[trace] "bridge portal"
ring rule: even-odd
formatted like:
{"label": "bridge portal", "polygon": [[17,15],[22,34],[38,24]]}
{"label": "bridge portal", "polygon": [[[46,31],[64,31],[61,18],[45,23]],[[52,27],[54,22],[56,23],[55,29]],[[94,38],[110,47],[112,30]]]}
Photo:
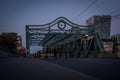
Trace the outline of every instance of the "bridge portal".
{"label": "bridge portal", "polygon": [[82,57],[87,57],[89,53],[90,54],[96,54],[100,53],[105,50],[104,49],[101,39],[99,36],[99,34],[95,31],[94,27],[95,25],[88,26],[84,26],[82,25],[76,24],[67,19],[68,18],[62,17],[60,17],[51,22],[43,25],[26,25],[26,47],[28,51],[27,54],[28,56],[30,53],[30,46],[41,46],[44,54],[54,54],[54,57],[65,58],[70,58],[84,56]]}

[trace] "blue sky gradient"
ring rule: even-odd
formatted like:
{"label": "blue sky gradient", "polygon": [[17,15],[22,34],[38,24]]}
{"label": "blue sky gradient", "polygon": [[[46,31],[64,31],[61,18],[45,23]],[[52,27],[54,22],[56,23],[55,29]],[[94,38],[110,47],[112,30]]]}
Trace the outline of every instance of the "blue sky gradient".
{"label": "blue sky gradient", "polygon": [[[85,21],[90,17],[94,15],[112,15],[112,16],[117,14],[120,13],[120,10],[119,10],[116,12],[115,12],[117,9],[120,9],[120,0],[97,0],[97,2],[93,5],[81,15],[74,20],[73,19],[77,16],[91,4],[94,0],[0,0],[0,33],[3,32],[16,32],[20,35],[22,36],[23,40],[23,44],[25,47],[25,25],[39,25],[45,24],[52,21],[57,18],[61,16],[68,18],[71,21],[78,24],[85,25]],[[111,21],[111,35],[114,34],[120,34],[120,18],[119,20],[115,20]]]}

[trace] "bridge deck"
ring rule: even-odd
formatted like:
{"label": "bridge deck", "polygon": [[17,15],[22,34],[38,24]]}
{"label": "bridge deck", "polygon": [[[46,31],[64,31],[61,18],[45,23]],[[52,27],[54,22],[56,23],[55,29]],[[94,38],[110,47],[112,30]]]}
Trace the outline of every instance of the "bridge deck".
{"label": "bridge deck", "polygon": [[9,80],[7,79],[14,80],[99,80],[95,78],[84,74],[73,70],[68,68],[63,67],[56,64],[51,63],[43,60],[38,59],[20,58],[0,58],[0,77],[1,75],[0,79],[3,80]]}

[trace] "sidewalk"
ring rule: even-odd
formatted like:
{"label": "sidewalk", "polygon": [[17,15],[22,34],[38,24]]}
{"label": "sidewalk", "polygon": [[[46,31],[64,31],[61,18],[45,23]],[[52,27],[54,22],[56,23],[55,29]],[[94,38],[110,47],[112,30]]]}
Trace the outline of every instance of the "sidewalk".
{"label": "sidewalk", "polygon": [[7,79],[12,80],[99,80],[95,78],[84,74],[79,72],[75,71],[74,70],[63,67],[56,64],[55,64],[45,61],[37,59],[21,58],[7,58],[3,59],[0,59],[0,80],[9,80]]}

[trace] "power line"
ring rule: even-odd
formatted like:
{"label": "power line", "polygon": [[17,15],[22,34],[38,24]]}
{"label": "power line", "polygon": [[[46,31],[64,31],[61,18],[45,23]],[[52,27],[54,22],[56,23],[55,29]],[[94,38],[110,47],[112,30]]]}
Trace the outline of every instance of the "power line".
{"label": "power line", "polygon": [[113,16],[112,17],[112,21],[120,20],[120,13],[117,14]]}
{"label": "power line", "polygon": [[98,1],[96,0],[94,0],[89,6],[80,13],[74,18],[73,18],[72,22],[73,21],[79,17],[80,16],[86,11],[93,5]]}
{"label": "power line", "polygon": [[112,21],[120,20],[120,17],[116,17],[118,18],[112,18]]}
{"label": "power line", "polygon": [[113,18],[120,17],[120,13],[117,14],[111,17]]}
{"label": "power line", "polygon": [[[112,19],[112,21],[120,20],[120,13],[118,13],[117,12],[119,12],[120,10],[120,8],[118,8],[118,9],[110,13],[111,15],[112,15]],[[114,13],[116,13],[118,14],[114,15],[111,14],[116,14]]]}
{"label": "power line", "polygon": [[118,9],[110,13],[111,16],[113,14],[120,11],[120,8],[118,8]]}

